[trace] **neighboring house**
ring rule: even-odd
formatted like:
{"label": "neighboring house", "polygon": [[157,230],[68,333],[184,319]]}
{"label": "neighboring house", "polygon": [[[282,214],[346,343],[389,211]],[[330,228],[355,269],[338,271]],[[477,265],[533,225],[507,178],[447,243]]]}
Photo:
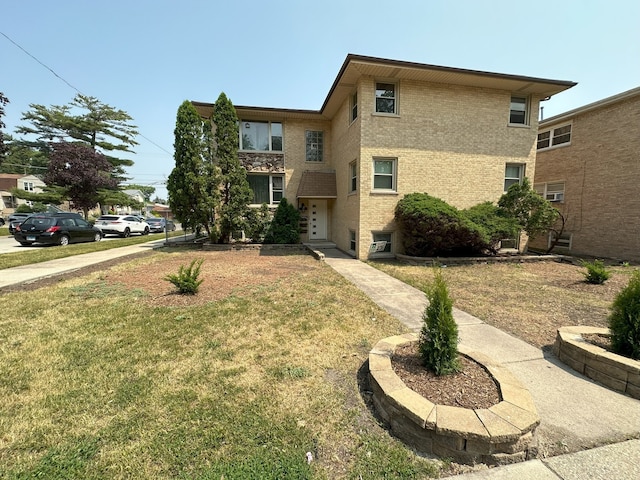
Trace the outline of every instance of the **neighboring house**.
{"label": "neighboring house", "polygon": [[15,212],[15,209],[22,204],[28,204],[28,201],[15,197],[10,191],[15,188],[35,193],[41,193],[46,185],[39,177],[33,175],[15,174],[0,174],[0,212],[4,215],[8,215]]}
{"label": "neighboring house", "polygon": [[[403,252],[394,220],[394,208],[403,195],[414,192],[426,192],[462,209],[486,201],[497,201],[508,186],[526,176],[533,178],[538,124],[537,117],[539,101],[574,86],[573,82],[500,74],[353,55],[348,55],[319,111],[243,106],[235,106],[240,121],[239,158],[247,170],[256,206],[264,202],[274,206],[284,197],[297,206],[302,215],[302,242],[330,241],[356,258],[383,257]],[[213,103],[192,102],[204,118],[212,117]]]}
{"label": "neighboring house", "polygon": [[[640,261],[640,91],[639,87],[553,117],[540,122],[539,127],[534,188],[554,203],[565,218],[565,228],[554,251],[580,255],[618,259],[624,261]],[[539,238],[530,243],[532,247],[546,249],[555,236],[551,233],[548,238]]]}

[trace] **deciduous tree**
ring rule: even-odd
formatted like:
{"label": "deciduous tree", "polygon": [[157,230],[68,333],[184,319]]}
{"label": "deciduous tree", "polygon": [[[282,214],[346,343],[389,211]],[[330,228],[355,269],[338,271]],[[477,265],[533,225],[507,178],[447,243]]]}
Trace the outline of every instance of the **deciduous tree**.
{"label": "deciduous tree", "polygon": [[45,184],[63,187],[66,196],[71,202],[73,208],[82,209],[86,219],[89,210],[98,204],[101,189],[116,189],[117,181],[110,174],[111,164],[105,156],[86,145],[62,142],[52,144],[52,151],[48,170],[44,178]]}

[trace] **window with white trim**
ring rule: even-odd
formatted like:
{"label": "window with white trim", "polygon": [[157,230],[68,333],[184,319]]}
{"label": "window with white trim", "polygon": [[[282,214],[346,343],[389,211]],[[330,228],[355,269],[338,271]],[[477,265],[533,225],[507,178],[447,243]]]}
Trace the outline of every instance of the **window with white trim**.
{"label": "window with white trim", "polygon": [[25,191],[34,191],[34,186],[33,182],[25,182],[27,181],[23,182],[23,187]]}
{"label": "window with white trim", "polygon": [[393,158],[375,158],[373,161],[373,190],[392,191],[396,191],[396,179],[397,159]]}
{"label": "window with white trim", "polygon": [[358,116],[358,101],[357,92],[354,92],[351,97],[350,104],[350,121],[352,122],[356,120]]}
{"label": "window with white trim", "polygon": [[323,131],[305,131],[306,143],[306,161],[311,162],[323,162]]}
{"label": "window with white trim", "polygon": [[357,189],[357,161],[354,161],[349,164],[349,175],[350,179],[349,188],[349,193],[355,192]]}
{"label": "window with white trim", "polygon": [[260,205],[264,203],[269,204],[278,204],[282,199],[284,195],[284,175],[247,174],[247,180],[253,192],[254,197],[251,203]]}
{"label": "window with white trim", "polygon": [[529,101],[527,97],[515,96],[511,96],[510,107],[509,124],[518,125],[528,125],[529,121],[528,122]]}
{"label": "window with white trim", "polygon": [[355,252],[356,250],[356,232],[353,230],[349,230],[349,250]]}
{"label": "window with white trim", "polygon": [[568,124],[545,131],[538,134],[537,143],[537,150],[543,150],[560,146],[568,146],[571,142],[571,135],[572,125]]}
{"label": "window with white trim", "polygon": [[[370,253],[375,254],[392,253],[393,249],[392,241],[393,235],[391,232],[372,232],[372,245]],[[375,245],[375,251],[372,250]]]}
{"label": "window with white trim", "polygon": [[544,198],[551,202],[563,202],[564,198],[565,182],[549,182],[547,183],[540,183],[534,185],[534,190]]}
{"label": "window with white trim", "polygon": [[376,84],[375,96],[376,94],[375,103],[375,113],[397,114],[397,84],[394,83],[378,82]]}
{"label": "window with white trim", "polygon": [[270,151],[283,151],[283,135],[282,124],[278,122],[268,122],[240,121],[240,150]]}
{"label": "window with white trim", "polygon": [[525,164],[506,164],[505,168],[504,191],[507,191],[511,185],[516,184],[521,184],[524,177]]}
{"label": "window with white trim", "polygon": [[[555,247],[560,248],[565,248],[570,250],[572,245],[572,234],[567,232],[563,232],[559,237]],[[550,248],[554,242],[556,238],[557,232],[549,232],[548,240],[548,244],[547,248]]]}

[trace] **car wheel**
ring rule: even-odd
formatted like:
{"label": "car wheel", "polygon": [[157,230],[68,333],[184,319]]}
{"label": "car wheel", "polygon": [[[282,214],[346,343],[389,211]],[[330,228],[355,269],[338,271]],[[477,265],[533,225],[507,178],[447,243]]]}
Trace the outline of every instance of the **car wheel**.
{"label": "car wheel", "polygon": [[62,235],[59,240],[59,245],[62,246],[67,246],[69,243],[69,236],[65,235]]}
{"label": "car wheel", "polygon": [[144,231],[143,231],[142,235],[148,235],[149,233],[149,228],[145,227]]}
{"label": "car wheel", "polygon": [[23,246],[31,246],[32,244],[32,242],[21,242],[19,243]]}
{"label": "car wheel", "polygon": [[102,237],[101,233],[97,232],[94,235],[94,240],[95,242],[99,242],[102,238]]}
{"label": "car wheel", "polygon": [[124,231],[122,235],[124,238],[128,238],[130,235],[130,230],[127,226]]}

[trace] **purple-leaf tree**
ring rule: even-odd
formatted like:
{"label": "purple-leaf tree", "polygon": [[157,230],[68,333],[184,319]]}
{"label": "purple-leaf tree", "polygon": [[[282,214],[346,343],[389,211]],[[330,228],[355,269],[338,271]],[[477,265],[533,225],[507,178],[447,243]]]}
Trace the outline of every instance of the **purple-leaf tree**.
{"label": "purple-leaf tree", "polygon": [[117,180],[111,176],[112,165],[104,155],[94,150],[89,146],[84,144],[74,144],[66,142],[51,143],[52,151],[48,170],[44,178],[45,183],[62,187],[71,203],[73,208],[82,209],[86,219],[89,211],[99,203],[99,189],[117,189]]}

